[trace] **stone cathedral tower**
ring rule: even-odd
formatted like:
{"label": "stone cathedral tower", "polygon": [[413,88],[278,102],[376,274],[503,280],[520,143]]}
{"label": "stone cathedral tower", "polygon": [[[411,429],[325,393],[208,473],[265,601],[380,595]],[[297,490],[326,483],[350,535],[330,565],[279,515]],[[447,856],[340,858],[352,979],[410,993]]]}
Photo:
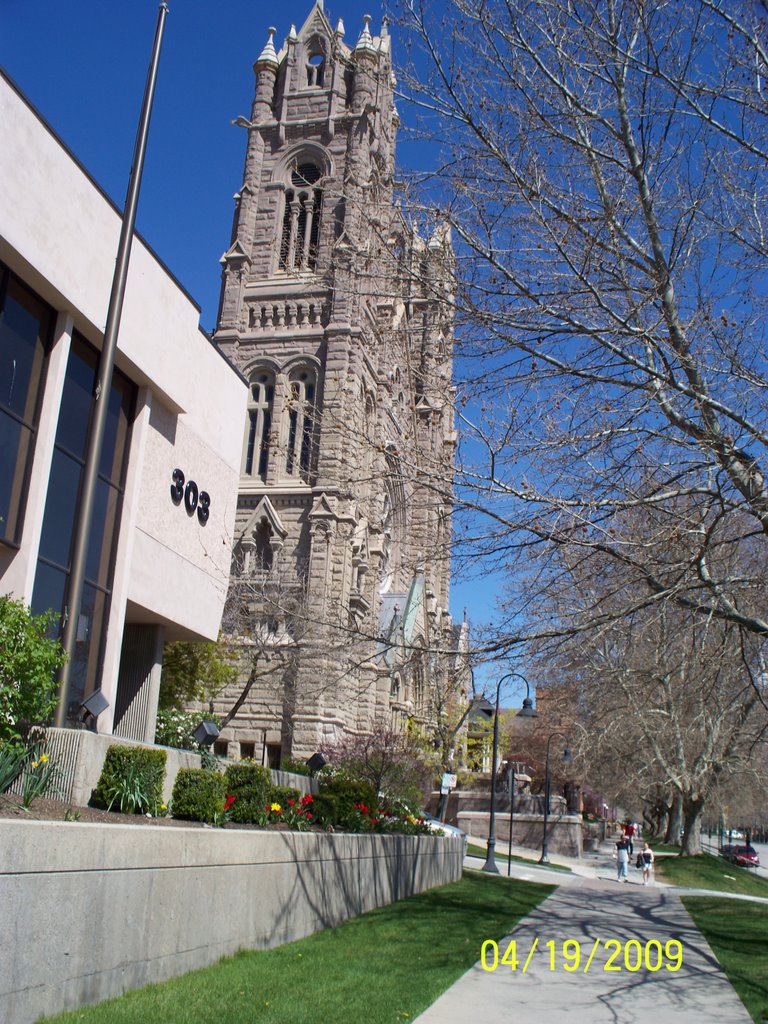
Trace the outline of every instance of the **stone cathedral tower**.
{"label": "stone cathedral tower", "polygon": [[368,16],[354,46],[345,44],[343,23],[331,26],[319,0],[298,33],[293,26],[279,54],[273,45],[274,28],[255,64],[255,93],[249,119],[237,118],[248,134],[243,184],[237,195],[232,243],[222,259],[223,283],[216,344],[251,382],[244,436],[228,631],[243,638],[242,678],[214,707],[222,715],[250,683],[238,715],[221,733],[219,750],[277,764],[281,756],[306,757],[346,731],[364,730],[374,720],[413,720],[428,732],[452,682],[461,635],[448,616],[451,496],[455,437],[452,386],[452,324],[449,310],[451,257],[448,231],[438,226],[426,242],[410,229],[393,202],[396,113],[390,41],[385,23],[378,38],[371,35]]}

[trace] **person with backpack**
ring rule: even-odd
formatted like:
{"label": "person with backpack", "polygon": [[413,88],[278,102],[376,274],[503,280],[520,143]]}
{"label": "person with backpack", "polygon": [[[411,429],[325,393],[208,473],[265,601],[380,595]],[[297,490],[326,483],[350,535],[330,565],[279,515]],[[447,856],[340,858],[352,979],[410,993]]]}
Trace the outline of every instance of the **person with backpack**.
{"label": "person with backpack", "polygon": [[655,858],[653,852],[648,844],[645,843],[642,851],[639,855],[642,859],[642,870],[643,884],[646,885],[650,882],[650,874],[653,867]]}

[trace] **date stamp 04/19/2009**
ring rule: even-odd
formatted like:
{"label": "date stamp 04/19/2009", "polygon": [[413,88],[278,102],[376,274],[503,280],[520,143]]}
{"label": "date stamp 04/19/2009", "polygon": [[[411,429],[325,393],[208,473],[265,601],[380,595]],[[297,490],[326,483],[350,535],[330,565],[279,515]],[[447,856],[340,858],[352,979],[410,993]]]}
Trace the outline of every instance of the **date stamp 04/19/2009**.
{"label": "date stamp 04/19/2009", "polygon": [[597,938],[588,942],[570,939],[560,941],[550,940],[539,945],[539,938],[535,937],[530,945],[525,948],[513,938],[505,947],[490,939],[483,941],[480,962],[483,969],[490,973],[503,968],[513,971],[527,972],[537,952],[548,960],[549,971],[562,969],[570,973],[586,973],[590,970],[638,972],[642,970],[653,972],[664,970],[674,973],[681,968],[683,960],[683,946],[678,939],[670,939],[663,943],[655,938],[644,942],[633,939],[622,942],[618,940]]}

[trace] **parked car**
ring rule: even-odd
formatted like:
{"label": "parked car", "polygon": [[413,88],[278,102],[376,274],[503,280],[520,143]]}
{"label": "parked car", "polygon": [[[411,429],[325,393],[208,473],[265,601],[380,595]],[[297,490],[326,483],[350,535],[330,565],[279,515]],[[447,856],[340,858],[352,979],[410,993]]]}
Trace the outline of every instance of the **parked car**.
{"label": "parked car", "polygon": [[742,867],[755,867],[759,866],[759,856],[754,848],[750,845],[737,845],[729,844],[722,848],[721,855],[728,861]]}
{"label": "parked car", "polygon": [[456,826],[448,824],[439,820],[428,814],[419,815],[431,831],[437,833],[441,832],[447,835],[460,837],[463,841],[465,855],[468,844],[468,838],[465,832]]}
{"label": "parked car", "polygon": [[726,837],[732,840],[744,840],[744,835],[740,830],[736,829],[731,829],[725,832]]}

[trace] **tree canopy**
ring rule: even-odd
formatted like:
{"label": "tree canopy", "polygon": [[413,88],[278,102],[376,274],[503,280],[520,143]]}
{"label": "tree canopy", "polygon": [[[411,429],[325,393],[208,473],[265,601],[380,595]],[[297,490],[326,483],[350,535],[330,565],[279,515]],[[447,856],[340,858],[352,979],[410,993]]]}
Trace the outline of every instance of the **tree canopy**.
{"label": "tree canopy", "polygon": [[[768,521],[765,463],[768,446],[766,303],[768,299],[768,109],[765,5],[704,0],[683,4],[629,0],[489,0],[478,5],[456,0],[438,4],[405,0],[402,7],[415,67],[403,90],[423,115],[424,129],[441,142],[445,161],[424,195],[443,207],[457,244],[456,333],[473,377],[463,385],[464,425],[459,468],[459,498],[485,518],[473,527],[474,548],[514,571],[524,600],[510,603],[507,627],[496,639],[498,649],[520,637],[522,605],[529,605],[532,581],[551,589],[563,565],[552,553],[563,546],[585,558],[606,555],[630,570],[645,601],[672,600],[697,614],[728,620],[761,637],[768,634],[763,585]],[[637,543],[634,523],[641,512],[658,528],[660,544]],[[664,538],[672,534],[688,538],[673,562],[665,554]],[[537,608],[537,624],[525,623],[529,635],[559,631]]]}

